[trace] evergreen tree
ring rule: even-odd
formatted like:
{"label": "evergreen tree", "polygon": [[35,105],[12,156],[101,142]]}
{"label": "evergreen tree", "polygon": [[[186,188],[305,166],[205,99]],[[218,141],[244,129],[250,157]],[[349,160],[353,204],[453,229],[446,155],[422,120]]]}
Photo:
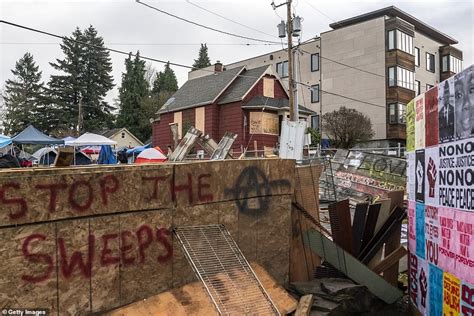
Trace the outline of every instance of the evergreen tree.
{"label": "evergreen tree", "polygon": [[162,92],[168,92],[175,93],[178,89],[178,84],[176,76],[174,72],[170,67],[169,62],[165,66],[165,68],[163,72],[160,71],[156,76],[155,81],[154,79],[153,85],[152,94],[158,95]]}
{"label": "evergreen tree", "polygon": [[113,79],[111,75],[112,67],[109,52],[105,49],[103,41],[92,25],[83,32],[77,27],[70,38],[65,38],[60,46],[64,54],[64,60],[56,59],[56,63],[50,63],[52,67],[63,74],[52,75],[49,82],[50,101],[54,106],[54,113],[55,119],[52,123],[59,129],[75,130],[78,123],[79,102],[82,101],[83,125],[83,130],[96,130],[111,126],[113,117],[111,113],[112,107],[105,102],[104,98],[109,90],[113,87]]}
{"label": "evergreen tree", "polygon": [[45,118],[45,104],[42,96],[43,92],[43,84],[41,81],[41,72],[35,63],[32,55],[27,52],[24,56],[17,61],[15,65],[15,69],[11,70],[14,76],[13,80],[7,80],[3,97],[3,101],[5,106],[4,124],[5,128],[5,133],[11,135],[15,135],[31,124],[40,129],[45,130],[44,126],[42,123]]}
{"label": "evergreen tree", "polygon": [[[139,58],[139,52],[138,52],[133,60],[131,54],[129,56],[125,61],[126,70],[122,75],[122,83],[119,89],[119,98],[120,110],[117,119],[117,127],[124,127],[126,128],[141,140],[147,139],[151,133],[151,127],[149,122],[149,118],[144,117],[144,113],[142,111],[142,104],[145,99],[149,97],[149,85],[146,79],[146,69],[145,62]],[[145,131],[147,126],[150,132]]]}
{"label": "evergreen tree", "polygon": [[194,60],[193,69],[198,69],[210,66],[211,65],[210,60],[208,54],[208,49],[206,44],[201,44],[201,46],[199,52],[199,58]]}

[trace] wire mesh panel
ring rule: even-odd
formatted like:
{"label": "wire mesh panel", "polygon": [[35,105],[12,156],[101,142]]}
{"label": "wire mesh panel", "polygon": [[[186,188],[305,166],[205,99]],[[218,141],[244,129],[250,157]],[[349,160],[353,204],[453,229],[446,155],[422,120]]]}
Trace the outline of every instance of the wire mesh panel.
{"label": "wire mesh panel", "polygon": [[187,259],[193,268],[197,276],[202,282],[217,310],[222,315],[279,315],[278,311],[235,242],[224,225],[206,225],[204,226],[196,226],[176,227],[174,231]]}

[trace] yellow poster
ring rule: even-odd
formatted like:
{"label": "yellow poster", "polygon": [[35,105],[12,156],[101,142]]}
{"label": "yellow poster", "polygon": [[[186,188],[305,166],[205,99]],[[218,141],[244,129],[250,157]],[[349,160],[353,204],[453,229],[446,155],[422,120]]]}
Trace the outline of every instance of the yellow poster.
{"label": "yellow poster", "polygon": [[415,149],[425,149],[425,113],[424,94],[417,96],[413,101],[414,102],[415,118]]}
{"label": "yellow poster", "polygon": [[250,124],[249,128],[250,130],[250,134],[262,134],[279,135],[279,120],[277,114],[261,112],[250,112]]}
{"label": "yellow poster", "polygon": [[460,316],[460,280],[453,275],[446,272],[444,272],[443,277],[443,316]]}
{"label": "yellow poster", "polygon": [[414,100],[412,100],[407,104],[406,109],[406,148],[407,152],[411,152],[415,150],[415,115]]}

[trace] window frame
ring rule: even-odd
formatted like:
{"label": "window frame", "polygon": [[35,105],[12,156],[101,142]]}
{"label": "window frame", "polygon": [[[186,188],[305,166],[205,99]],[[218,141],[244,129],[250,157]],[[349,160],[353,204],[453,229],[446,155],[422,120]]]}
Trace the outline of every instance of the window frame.
{"label": "window frame", "polygon": [[415,64],[415,66],[420,67],[421,59],[420,53],[421,53],[420,49],[418,47],[414,47]]}
{"label": "window frame", "polygon": [[[280,77],[280,78],[284,78],[288,77],[288,61],[284,61],[276,63],[276,68],[277,72]],[[279,65],[281,65],[282,69],[282,73],[281,76],[278,70]],[[286,76],[285,73],[285,63],[286,65]]]}
{"label": "window frame", "polygon": [[413,37],[405,32],[395,28],[387,31],[387,51],[399,50],[411,55],[414,55]]}
{"label": "window frame", "polygon": [[[311,72],[314,72],[319,71],[320,67],[320,58],[319,53],[315,53],[310,55],[310,62]],[[314,57],[316,57],[317,63],[317,67],[314,67],[313,58]]]}
{"label": "window frame", "polygon": [[[430,72],[435,73],[436,72],[436,68],[435,55],[428,52],[426,52],[426,70]],[[433,66],[432,69],[431,68],[430,70],[431,66]],[[432,63],[431,61],[432,59]]]}
{"label": "window frame", "polygon": [[[320,91],[319,84],[316,84],[311,86],[311,103],[319,103],[320,101]],[[315,93],[317,90],[317,99],[315,99]]]}
{"label": "window frame", "polygon": [[415,96],[417,96],[421,94],[421,82],[419,80],[415,80]]}
{"label": "window frame", "polygon": [[396,103],[389,103],[388,106],[388,124],[393,125],[406,125],[406,105],[398,102],[394,102]]}

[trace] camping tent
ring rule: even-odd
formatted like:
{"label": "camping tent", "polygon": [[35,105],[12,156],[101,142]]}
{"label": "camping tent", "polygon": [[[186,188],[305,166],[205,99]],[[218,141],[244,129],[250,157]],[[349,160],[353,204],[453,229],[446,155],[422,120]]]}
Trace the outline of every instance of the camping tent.
{"label": "camping tent", "polygon": [[117,159],[114,154],[110,145],[102,145],[101,148],[98,160],[98,164],[117,164]]}
{"label": "camping tent", "polygon": [[0,148],[2,148],[6,146],[7,146],[12,143],[12,141],[10,137],[3,135],[0,134]]}
{"label": "camping tent", "polygon": [[110,145],[115,145],[118,143],[104,136],[92,133],[85,133],[79,137],[75,140],[67,143],[66,145],[69,146],[79,147],[80,146],[91,146]]}
{"label": "camping tent", "polygon": [[139,164],[142,163],[150,163],[163,162],[167,160],[167,158],[163,153],[159,147],[154,147],[156,148],[149,148],[142,151],[137,157],[135,161],[135,163]]}
{"label": "camping tent", "polygon": [[34,159],[36,159],[40,165],[49,165],[53,164],[56,158],[57,154],[56,150],[53,150],[55,149],[49,147],[45,147],[38,150],[32,155]]}
{"label": "camping tent", "polygon": [[45,145],[52,144],[64,144],[64,141],[49,136],[41,132],[31,125],[28,126],[28,127],[14,137],[12,138],[12,142],[16,144],[47,144]]}

